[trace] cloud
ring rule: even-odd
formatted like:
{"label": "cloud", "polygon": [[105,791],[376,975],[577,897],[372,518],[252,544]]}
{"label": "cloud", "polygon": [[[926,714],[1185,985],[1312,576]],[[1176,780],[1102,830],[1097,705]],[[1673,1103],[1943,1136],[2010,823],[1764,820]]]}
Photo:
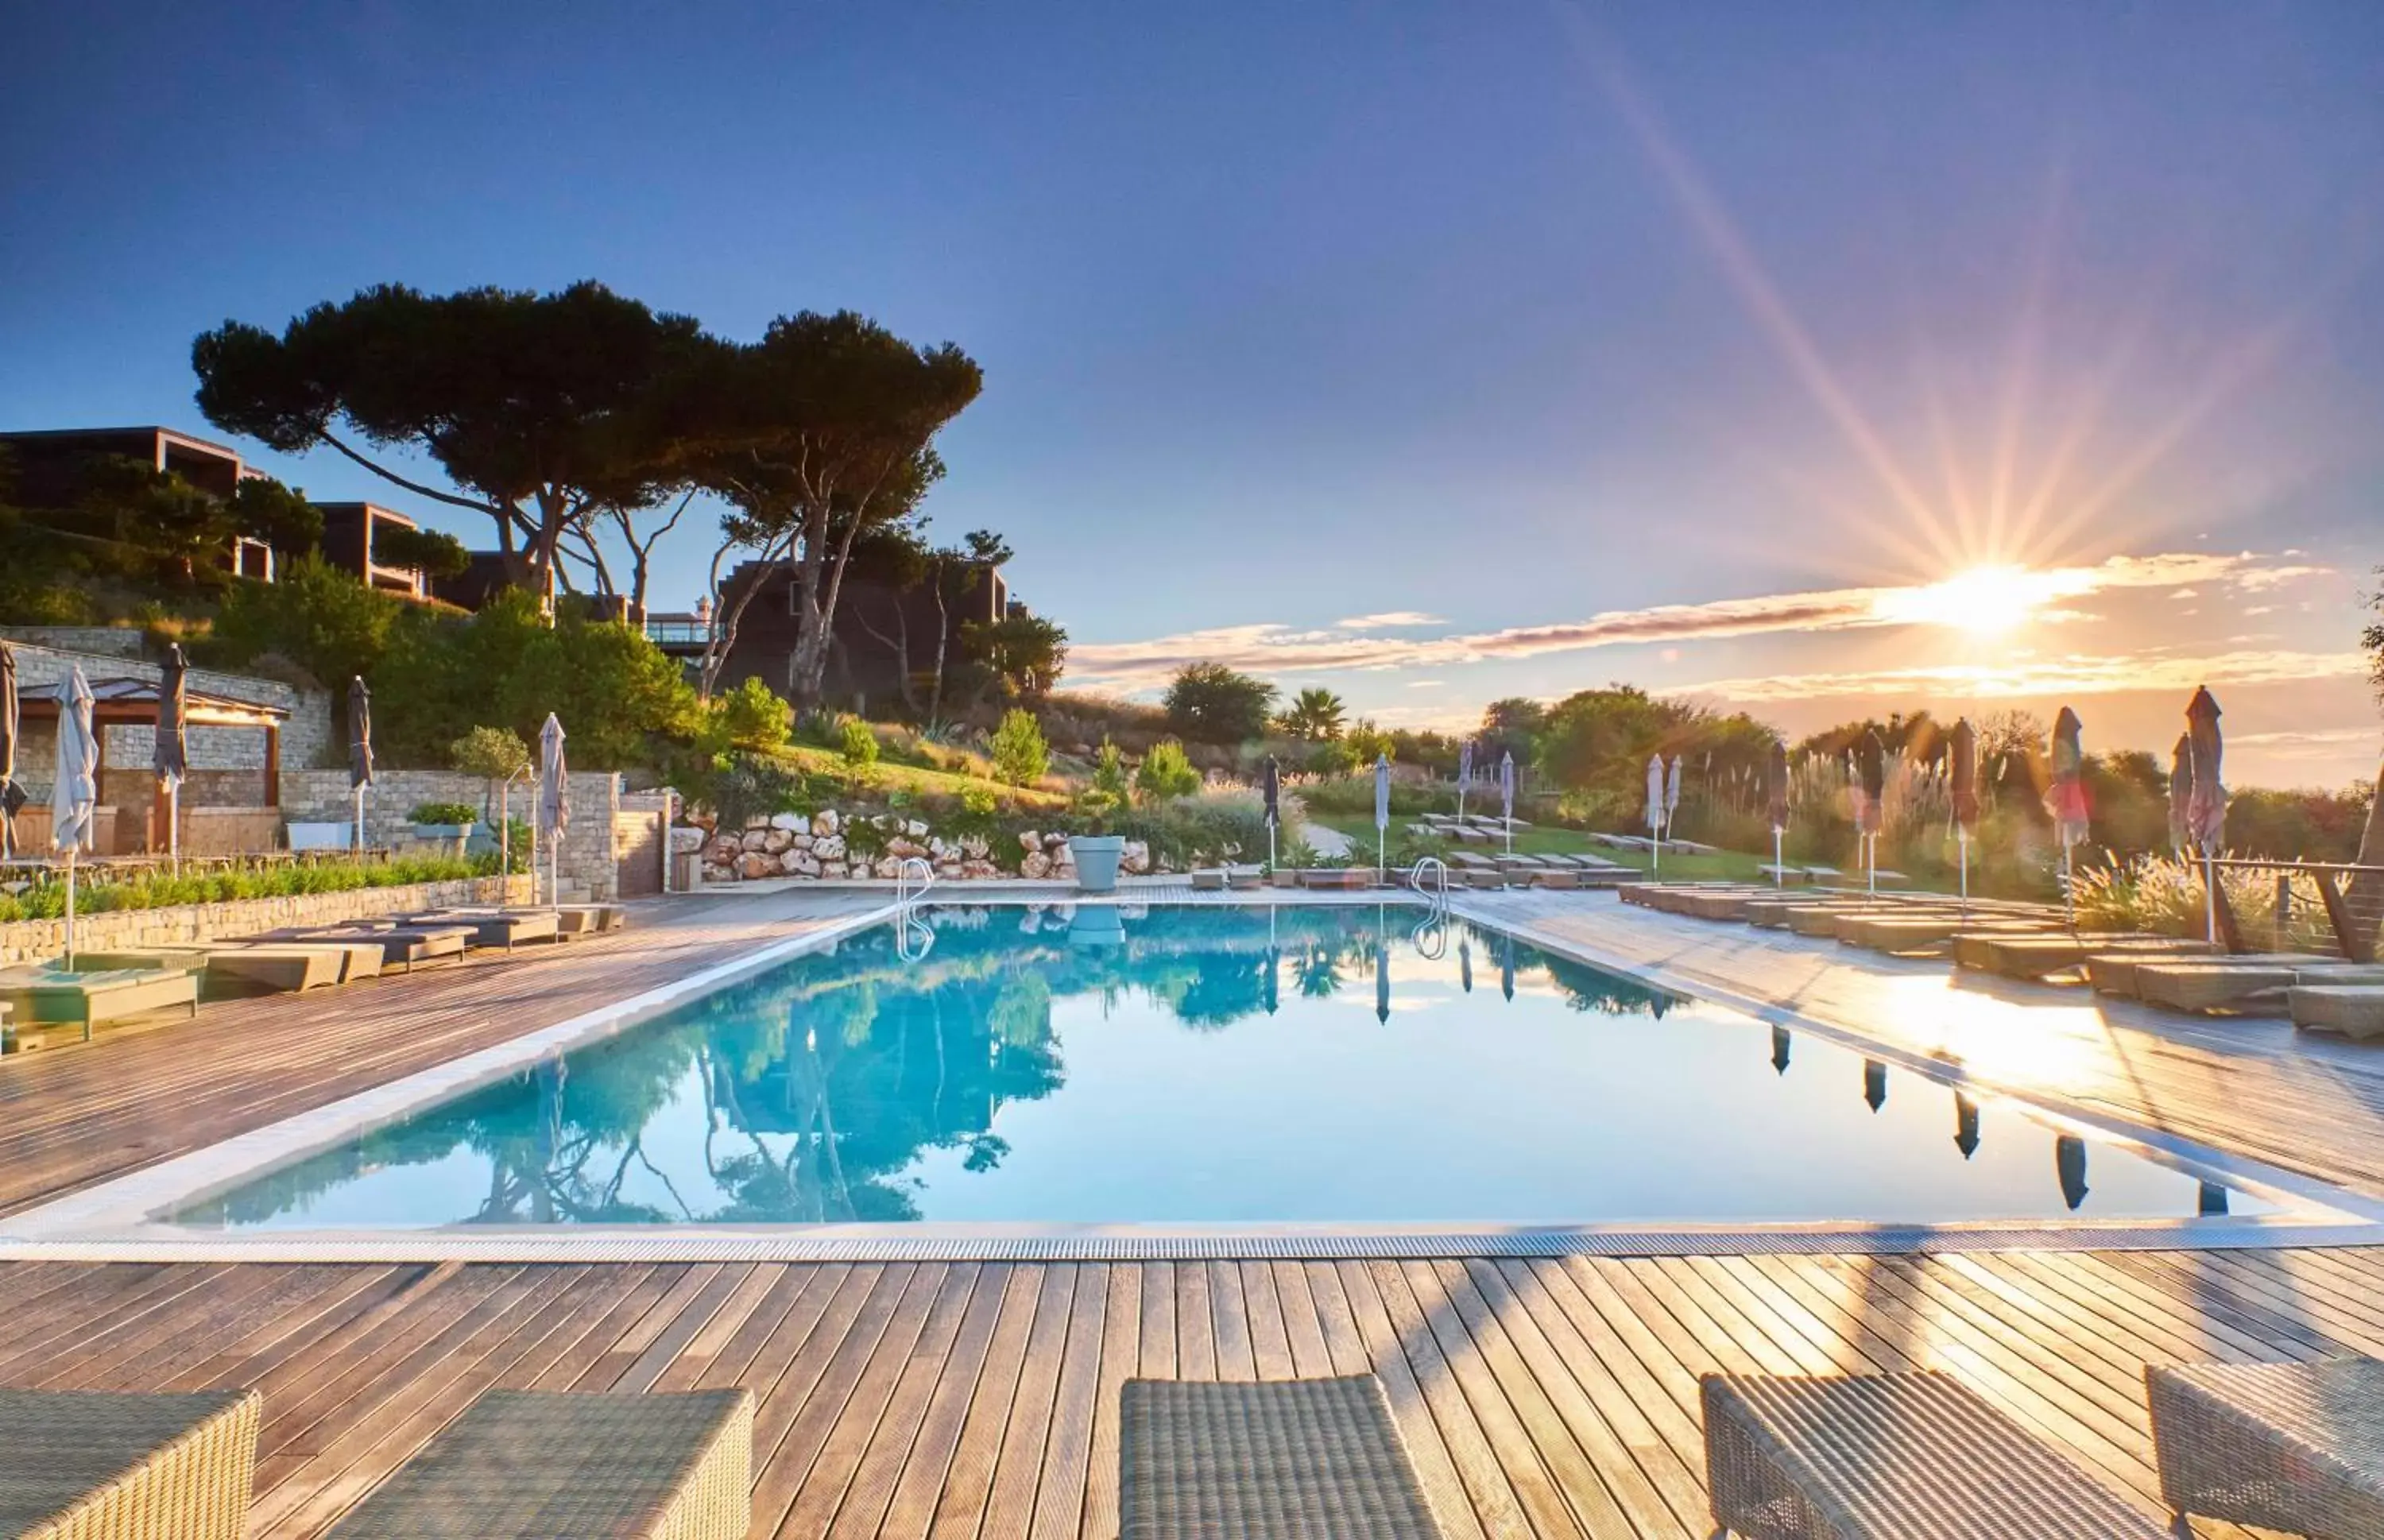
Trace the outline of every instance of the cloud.
{"label": "cloud", "polygon": [[1440,637],[1393,637],[1364,634],[1375,629],[1438,624],[1430,615],[1406,611],[1351,617],[1324,631],[1269,622],[1205,629],[1134,641],[1073,645],[1068,663],[1075,682],[1129,691],[1157,688],[1188,662],[1215,662],[1262,675],[1298,675],[1412,667],[1435,668],[1624,645],[1656,644],[1790,632],[1819,633],[1901,626],[1975,624],[1981,619],[2057,624],[2092,618],[2064,602],[2109,590],[2167,589],[2196,583],[2260,590],[2327,568],[2266,565],[2272,559],[2249,552],[2237,554],[2175,553],[2114,557],[2091,566],[1993,569],[1935,583],[1812,590],[1603,612],[1580,619]]}
{"label": "cloud", "polygon": [[1363,631],[1425,627],[1446,624],[1444,618],[1422,612],[1409,610],[1386,612],[1345,618],[1335,622],[1335,629],[1347,631]]}
{"label": "cloud", "polygon": [[1994,698],[2103,694],[2139,690],[2189,690],[2203,683],[2216,687],[2266,685],[2365,677],[2369,665],[2365,653],[2248,651],[2193,657],[2158,650],[2127,654],[2025,659],[2002,665],[1953,664],[1885,670],[1723,679],[1670,689],[1665,693],[1707,696],[1728,702],[1747,703],[1826,699],[1899,692]]}

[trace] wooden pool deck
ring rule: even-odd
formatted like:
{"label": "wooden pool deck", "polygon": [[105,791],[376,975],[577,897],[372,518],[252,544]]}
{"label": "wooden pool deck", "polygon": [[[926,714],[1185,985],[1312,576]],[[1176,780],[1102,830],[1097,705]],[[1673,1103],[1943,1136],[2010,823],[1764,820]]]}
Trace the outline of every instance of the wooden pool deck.
{"label": "wooden pool deck", "polygon": [[[1708,1369],[1829,1372],[1944,1368],[2154,1513],[2142,1370],[2149,1362],[2384,1354],[2384,1249],[2092,1253],[2054,1249],[1886,1257],[1766,1254],[1732,1256],[1310,1261],[278,1265],[21,1262],[0,1268],[0,1385],[143,1389],[256,1385],[267,1410],[252,1534],[315,1535],[484,1389],[496,1385],[635,1392],[742,1384],[758,1395],[756,1535],[1114,1536],[1117,1385],[1134,1375],[1265,1379],[1372,1370],[1380,1376],[1448,1535],[1705,1536],[1695,1378]],[[0,1065],[0,1205],[25,1205],[542,1025],[874,900],[789,898],[676,903],[624,935],[323,996],[206,1007],[196,1021]],[[2066,1087],[2125,1113],[2376,1191],[2384,1092],[2359,1053],[2305,1053],[2267,1027],[2169,1029],[2047,990],[1983,995],[1995,1009],[1948,1004],[1944,971],[1775,944],[1584,896],[1493,896],[1468,912],[1745,993],[1757,986],[1823,1020],[1946,1052],[2011,1085]]]}

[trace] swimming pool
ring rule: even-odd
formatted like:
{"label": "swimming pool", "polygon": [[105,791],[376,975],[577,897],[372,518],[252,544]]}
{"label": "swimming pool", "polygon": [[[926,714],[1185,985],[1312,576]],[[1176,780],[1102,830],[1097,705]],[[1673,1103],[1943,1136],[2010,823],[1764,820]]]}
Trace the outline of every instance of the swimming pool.
{"label": "swimming pool", "polygon": [[2271,1205],[2127,1146],[2079,1136],[2031,1114],[1715,1006],[1665,995],[1463,923],[1422,925],[1413,907],[1086,906],[926,908],[906,934],[885,925],[763,972],[559,1059],[174,1211],[176,1224],[231,1232],[510,1225],[887,1223],[1496,1224],[2123,1220],[2270,1212]]}

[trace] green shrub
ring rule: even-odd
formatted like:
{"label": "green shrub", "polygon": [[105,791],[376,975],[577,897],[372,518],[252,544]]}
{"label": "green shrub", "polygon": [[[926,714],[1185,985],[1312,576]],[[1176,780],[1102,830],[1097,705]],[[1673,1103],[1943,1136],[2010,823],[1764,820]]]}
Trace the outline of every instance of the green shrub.
{"label": "green shrub", "polygon": [[409,814],[410,821],[416,825],[445,826],[469,826],[478,822],[478,813],[470,804],[460,802],[426,802],[414,807]]}
{"label": "green shrub", "polygon": [[450,744],[449,762],[457,771],[499,783],[528,776],[534,763],[527,745],[516,732],[502,727],[477,726]]}
{"label": "green shrub", "polygon": [[1135,774],[1136,788],[1148,801],[1161,802],[1190,795],[1199,789],[1202,783],[1200,773],[1192,766],[1180,741],[1168,738],[1155,744]]}
{"label": "green shrub", "polygon": [[[354,861],[346,858],[180,874],[155,871],[125,880],[78,883],[77,902],[80,913],[149,910],[165,906],[330,893],[453,880],[494,873],[497,863],[493,855],[464,861],[450,857]],[[63,883],[47,875],[17,895],[0,895],[0,922],[62,917],[66,894]]]}
{"label": "green shrub", "polygon": [[879,757],[880,748],[877,738],[868,723],[857,717],[846,716],[839,722],[838,749],[845,763],[857,771],[875,765]]}
{"label": "green shrub", "polygon": [[1126,801],[1129,793],[1129,779],[1121,751],[1112,739],[1105,738],[1100,746],[1090,779],[1090,787],[1113,798],[1121,805]]}
{"label": "green shrub", "polygon": [[1049,768],[1049,748],[1034,715],[1024,709],[1013,708],[1005,714],[988,746],[998,779],[1011,785],[1024,787],[1039,782]]}
{"label": "green shrub", "polygon": [[716,730],[734,748],[764,752],[785,746],[790,738],[793,717],[792,706],[774,693],[759,677],[750,677],[712,702]]}
{"label": "green shrub", "polygon": [[995,813],[1000,801],[990,787],[974,786],[963,788],[960,795],[961,807],[968,817],[978,820],[989,820]]}
{"label": "green shrub", "polygon": [[781,812],[801,811],[805,801],[805,781],[779,762],[763,755],[739,754],[708,776],[708,785],[684,789],[690,799],[713,809],[723,830],[742,830],[751,820]]}

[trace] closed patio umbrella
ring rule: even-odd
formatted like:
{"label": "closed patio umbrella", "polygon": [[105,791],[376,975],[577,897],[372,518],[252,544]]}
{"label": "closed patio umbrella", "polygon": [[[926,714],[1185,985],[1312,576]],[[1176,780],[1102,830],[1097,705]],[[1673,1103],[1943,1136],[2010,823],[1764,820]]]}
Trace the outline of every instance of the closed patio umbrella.
{"label": "closed patio umbrella", "polygon": [[76,863],[81,847],[91,839],[96,806],[98,747],[93,726],[93,697],[79,664],[71,669],[58,720],[52,804],[52,849],[66,853],[67,890],[65,922],[66,963],[71,969],[74,959]]}
{"label": "closed patio umbrella", "polygon": [[1867,1059],[1864,1062],[1864,1099],[1875,1114],[1881,1110],[1887,1098],[1887,1067],[1882,1062]]}
{"label": "closed patio umbrella", "polygon": [[2091,1190],[2086,1182],[2087,1149],[2084,1140],[2074,1136],[2064,1135],[2056,1137],[2055,1148],[2056,1174],[2063,1198],[2068,1210],[2074,1211],[2080,1209]]}
{"label": "closed patio umbrella", "polygon": [[1954,1140],[1966,1161],[1974,1155],[1980,1143],[1979,1111],[1977,1104],[1957,1091],[1955,1097],[1956,1115],[1956,1133]]}
{"label": "closed patio umbrella", "polygon": [[1666,791],[1665,813],[1665,825],[1668,832],[1676,826],[1678,810],[1682,795],[1682,770],[1684,756],[1676,754],[1670,764]]}
{"label": "closed patio umbrella", "polygon": [[2197,851],[2192,831],[2192,800],[2194,781],[2193,751],[2190,733],[2181,733],[2174,745],[2168,786],[2167,817],[2169,837],[2173,851],[2189,859]]}
{"label": "closed patio umbrella", "polygon": [[1515,789],[1515,767],[1511,751],[1502,752],[1500,776],[1506,853],[1512,854],[1512,828]]}
{"label": "closed patio umbrella", "polygon": [[2189,804],[2190,831],[2204,860],[2208,940],[2214,946],[2218,940],[2215,860],[2222,842],[2229,797],[2222,777],[2223,742],[2219,721],[2221,711],[2214,698],[2205,687],[2198,688],[2187,710],[2194,776]]}
{"label": "closed patio umbrella", "polygon": [[2063,886],[2072,925],[2075,920],[2073,857],[2074,846],[2087,836],[2090,819],[2082,775],[2082,723],[2074,711],[2065,706],[2056,717],[2051,739],[2051,783],[2045,800],[2063,854]]}
{"label": "closed patio umbrella", "polygon": [[1386,1025],[1390,1015],[1390,993],[1389,957],[1385,929],[1386,912],[1378,906],[1378,935],[1374,956],[1375,991],[1375,1012],[1378,1023]]}
{"label": "closed patio umbrella", "polygon": [[550,875],[548,902],[555,902],[559,892],[559,847],[570,820],[564,731],[555,714],[550,712],[540,733],[540,774],[537,801],[538,829],[541,838],[547,842]]}
{"label": "closed patio umbrella", "polygon": [[1767,770],[1769,813],[1774,839],[1774,875],[1776,887],[1784,885],[1784,833],[1790,815],[1790,770],[1785,740],[1775,739],[1770,746]]}
{"label": "closed patio umbrella", "polygon": [[1461,826],[1463,820],[1465,794],[1472,774],[1474,754],[1474,744],[1471,739],[1460,744],[1459,765],[1457,775],[1457,816]]}
{"label": "closed patio umbrella", "polygon": [[169,859],[179,871],[179,789],[188,775],[187,717],[188,664],[180,644],[169,644],[159,684],[153,752],[153,769],[167,792]]}
{"label": "closed patio umbrella", "polygon": [[1379,754],[1373,774],[1374,818],[1378,832],[1378,869],[1387,876],[1387,828],[1390,817],[1390,769],[1386,754]]}
{"label": "closed patio umbrella", "polygon": [[351,784],[354,806],[354,821],[352,849],[360,855],[364,846],[366,789],[374,783],[376,777],[371,729],[369,689],[361,677],[353,677],[348,695],[347,723]]}
{"label": "closed patio umbrella", "polygon": [[1264,815],[1269,836],[1269,865],[1271,870],[1276,863],[1277,836],[1280,821],[1280,765],[1275,756],[1269,755],[1262,769],[1261,785]]}
{"label": "closed patio umbrella", "polygon": [[1778,1074],[1783,1075],[1791,1065],[1792,1036],[1789,1029],[1775,1024],[1770,1029],[1771,1048],[1770,1062]]}
{"label": "closed patio umbrella", "polygon": [[1649,831],[1652,874],[1660,876],[1660,857],[1665,814],[1665,784],[1664,763],[1660,753],[1651,754],[1646,772],[1645,802],[1645,820]]}
{"label": "closed patio umbrella", "polygon": [[12,645],[0,639],[0,859],[13,852],[13,818],[27,799],[15,778],[15,758],[20,726],[17,660]]}
{"label": "closed patio umbrella", "polygon": [[1951,735],[1949,752],[1950,794],[1960,854],[1960,896],[1966,908],[1968,893],[1968,849],[1981,813],[1977,783],[1977,735],[1966,716],[1958,720]]}

